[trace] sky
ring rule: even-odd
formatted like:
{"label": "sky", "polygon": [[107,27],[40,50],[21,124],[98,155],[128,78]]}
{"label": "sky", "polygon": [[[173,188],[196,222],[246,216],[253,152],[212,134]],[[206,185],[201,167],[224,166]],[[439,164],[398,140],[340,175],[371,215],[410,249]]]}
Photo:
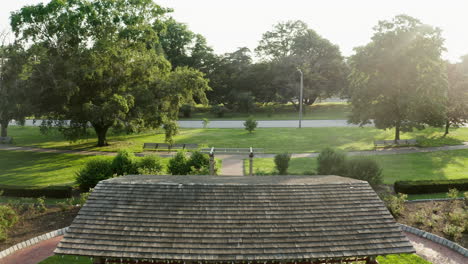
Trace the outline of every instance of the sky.
{"label": "sky", "polygon": [[[420,19],[423,23],[438,27],[443,30],[442,35],[445,39],[445,46],[447,50],[443,55],[445,59],[456,62],[460,56],[468,54],[468,14],[468,0],[318,0],[171,0],[155,0],[160,6],[174,8],[172,15],[176,20],[187,24],[191,30],[206,37],[209,45],[218,53],[232,52],[241,47],[247,47],[254,50],[265,31],[271,30],[274,24],[290,20],[302,20],[323,37],[338,45],[343,55],[348,56],[353,55],[353,48],[359,46],[367,44],[373,34],[373,28],[379,20],[388,20],[399,14],[406,14]],[[47,0],[1,0],[0,19],[0,28],[8,27],[10,13],[24,6],[49,1]]]}

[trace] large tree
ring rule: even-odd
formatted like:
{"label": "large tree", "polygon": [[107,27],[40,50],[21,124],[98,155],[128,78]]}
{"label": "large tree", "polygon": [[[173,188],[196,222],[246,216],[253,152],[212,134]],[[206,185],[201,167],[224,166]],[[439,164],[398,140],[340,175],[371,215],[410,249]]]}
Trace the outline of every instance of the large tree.
{"label": "large tree", "polygon": [[327,98],[338,93],[346,88],[346,84],[347,67],[341,54],[338,47],[322,37],[313,30],[308,28],[304,22],[300,21],[288,21],[274,26],[273,30],[264,33],[261,41],[256,49],[257,53],[264,61],[271,64],[271,70],[275,72],[275,78],[271,79],[272,92],[278,93],[274,97],[278,98],[282,101],[288,101],[294,104],[297,100],[298,90],[298,74],[297,69],[302,70],[304,77],[304,104],[311,105],[319,98]]}
{"label": "large tree", "polygon": [[29,56],[21,46],[13,43],[8,43],[8,34],[4,32],[0,34],[0,124],[1,130],[0,137],[7,137],[7,129],[9,124],[13,119],[19,122],[23,121],[25,117],[29,114],[31,110],[29,100],[31,95],[25,80],[26,79],[23,67],[27,63]]}
{"label": "large tree", "polygon": [[414,18],[404,15],[400,15],[389,21],[382,21],[374,28],[375,32],[370,43],[365,46],[356,48],[355,53],[350,59],[351,70],[350,83],[352,114],[349,121],[353,123],[363,125],[373,121],[376,127],[382,129],[395,128],[395,140],[400,139],[400,131],[409,131],[415,128],[421,128],[425,125],[441,126],[445,119],[445,109],[447,86],[447,80],[444,62],[441,58],[441,54],[444,49],[440,30],[424,24]]}
{"label": "large tree", "polygon": [[452,126],[459,126],[468,123],[468,55],[463,57],[461,63],[452,64],[448,63],[447,67],[448,83],[448,92],[447,113],[447,117],[445,127],[445,135],[449,134],[449,128]]}
{"label": "large tree", "polygon": [[[71,120],[70,124],[59,128],[70,139],[80,138],[86,131],[87,124],[91,124],[97,134],[99,146],[107,145],[106,134],[111,127],[124,128],[128,131],[134,131],[144,128],[156,128],[166,123],[166,128],[175,128],[171,124],[176,118],[181,103],[196,99],[206,104],[204,92],[210,89],[201,72],[188,68],[172,69],[170,62],[164,57],[159,40],[160,31],[164,30],[165,15],[168,10],[160,7],[150,0],[71,0],[67,1],[53,0],[46,5],[42,4],[25,7],[13,14],[11,24],[14,31],[24,44],[33,43],[30,49],[36,54],[37,61],[32,67],[31,79],[39,93],[35,102],[39,110],[37,114],[47,117],[51,120]],[[57,122],[49,121],[46,125],[57,125]]]}

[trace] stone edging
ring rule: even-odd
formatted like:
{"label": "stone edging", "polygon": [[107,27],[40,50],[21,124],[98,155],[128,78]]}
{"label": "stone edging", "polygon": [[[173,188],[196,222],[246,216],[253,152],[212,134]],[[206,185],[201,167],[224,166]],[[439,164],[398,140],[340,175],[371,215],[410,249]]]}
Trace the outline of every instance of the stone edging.
{"label": "stone edging", "polygon": [[40,236],[35,237],[17,244],[7,249],[0,252],[0,259],[12,254],[17,251],[28,247],[38,243],[42,241],[50,239],[59,236],[63,235],[68,231],[68,227],[67,227],[47,233]]}
{"label": "stone edging", "polygon": [[412,227],[402,224],[397,223],[403,231],[404,231],[418,236],[424,238],[441,245],[449,248],[450,249],[455,251],[466,257],[468,257],[468,250],[458,244],[446,239],[431,233]]}
{"label": "stone edging", "polygon": [[424,199],[408,200],[404,202],[406,202],[413,203],[411,202],[417,203],[415,202],[420,202],[437,201],[445,201],[460,200],[464,200],[464,198],[454,198],[456,199],[448,198],[435,198],[431,199]]}

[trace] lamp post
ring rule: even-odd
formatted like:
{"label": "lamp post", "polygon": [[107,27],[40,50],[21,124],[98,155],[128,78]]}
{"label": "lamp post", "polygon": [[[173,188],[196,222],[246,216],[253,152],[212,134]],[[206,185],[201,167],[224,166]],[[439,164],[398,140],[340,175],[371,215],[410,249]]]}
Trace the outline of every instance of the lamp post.
{"label": "lamp post", "polygon": [[299,107],[299,128],[301,128],[302,117],[302,113],[303,95],[303,74],[302,72],[299,68],[297,69],[300,74],[300,90]]}

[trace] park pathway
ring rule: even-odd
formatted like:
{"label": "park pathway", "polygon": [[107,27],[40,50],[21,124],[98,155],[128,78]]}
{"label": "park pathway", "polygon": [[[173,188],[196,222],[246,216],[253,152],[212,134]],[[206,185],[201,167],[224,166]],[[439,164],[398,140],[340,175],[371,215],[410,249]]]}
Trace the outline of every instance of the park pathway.
{"label": "park pathway", "polygon": [[[455,150],[468,149],[468,142],[463,142],[462,145],[447,146],[422,148],[418,147],[409,147],[361,151],[351,151],[346,153],[352,156],[357,156],[361,155],[365,156],[378,155],[407,154],[412,153],[424,153],[431,152]],[[112,156],[116,156],[115,152],[90,151],[82,150],[71,150],[53,149],[33,147],[26,147],[10,145],[0,144],[0,150],[19,151],[28,151],[46,153],[75,154],[95,156],[97,155]],[[216,155],[216,158],[220,158],[223,162],[220,175],[230,175],[234,176],[239,175],[244,175],[244,167],[243,160],[249,157],[246,155]],[[320,154],[315,152],[313,153],[293,153],[292,158],[300,158],[305,157],[312,158],[316,157]],[[255,158],[273,158],[276,154],[256,154]],[[162,157],[171,157],[175,153],[160,152],[156,153]],[[154,154],[154,152],[143,152],[141,153],[136,153],[137,156],[142,156],[150,154]]]}
{"label": "park pathway", "polygon": [[53,252],[57,246],[59,242],[64,236],[60,236],[45,240],[39,243],[20,250],[0,260],[0,264],[36,264],[49,257],[53,255]]}
{"label": "park pathway", "polygon": [[407,232],[404,233],[410,241],[415,249],[416,250],[416,254],[420,256],[434,264],[463,264],[468,263],[468,259],[462,255],[446,247],[424,238],[415,235]]}

